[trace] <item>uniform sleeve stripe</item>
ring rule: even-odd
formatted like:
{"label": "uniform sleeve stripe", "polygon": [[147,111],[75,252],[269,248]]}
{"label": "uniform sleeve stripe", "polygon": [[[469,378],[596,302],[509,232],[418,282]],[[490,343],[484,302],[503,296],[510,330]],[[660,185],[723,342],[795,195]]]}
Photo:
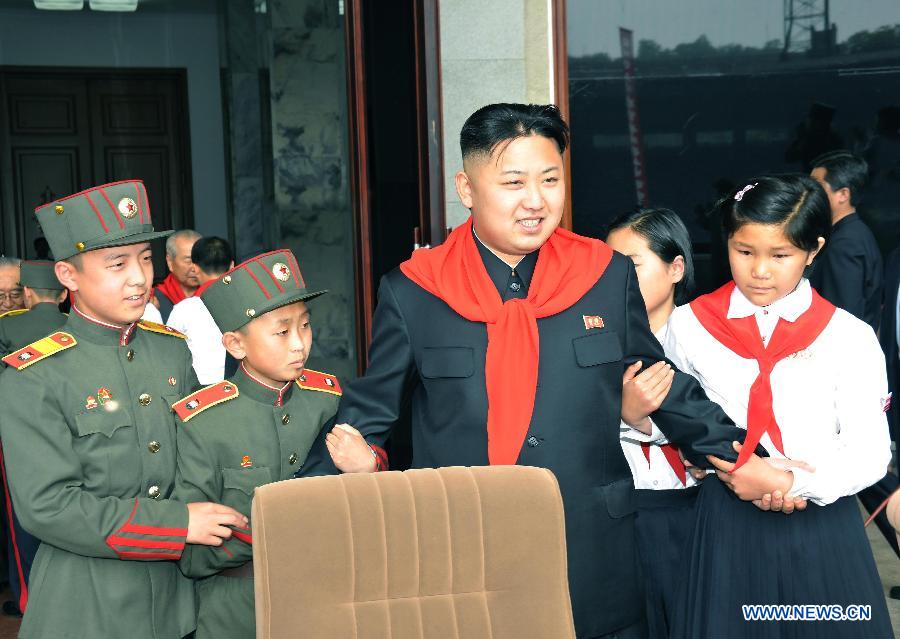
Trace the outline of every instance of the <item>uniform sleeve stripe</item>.
{"label": "uniform sleeve stripe", "polygon": [[245,543],[252,545],[252,535],[249,531],[245,531],[234,529],[232,534],[236,538]]}
{"label": "uniform sleeve stripe", "polygon": [[128,538],[116,536],[111,536],[107,539],[107,543],[112,546],[121,546],[137,548],[144,548],[178,550],[183,550],[185,543],[184,541],[166,541]]}
{"label": "uniform sleeve stripe", "polygon": [[186,537],[187,533],[187,528],[167,528],[132,524],[127,522],[117,533],[120,534],[127,533],[165,537]]}
{"label": "uniform sleeve stripe", "polygon": [[120,559],[151,559],[174,560],[176,561],[180,559],[181,553],[171,553],[148,552],[144,553],[142,552],[116,551]]}

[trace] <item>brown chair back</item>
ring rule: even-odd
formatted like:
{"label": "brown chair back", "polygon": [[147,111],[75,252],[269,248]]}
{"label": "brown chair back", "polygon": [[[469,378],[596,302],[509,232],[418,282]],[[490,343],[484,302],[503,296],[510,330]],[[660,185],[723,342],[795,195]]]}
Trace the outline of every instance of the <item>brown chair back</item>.
{"label": "brown chair back", "polygon": [[275,483],[257,489],[252,508],[257,639],[482,639],[571,639],[575,638],[568,587],[563,506],[556,478],[546,469],[512,466],[462,468],[458,467],[306,478]]}

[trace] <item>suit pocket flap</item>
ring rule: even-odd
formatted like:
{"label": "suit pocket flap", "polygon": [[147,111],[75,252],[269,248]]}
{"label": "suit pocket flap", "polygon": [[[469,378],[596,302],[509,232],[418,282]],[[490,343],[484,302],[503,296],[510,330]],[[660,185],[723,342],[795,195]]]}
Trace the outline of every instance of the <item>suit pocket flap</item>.
{"label": "suit pocket flap", "polygon": [[75,423],[78,435],[82,437],[94,434],[102,434],[108,437],[112,437],[113,433],[117,430],[131,425],[129,415],[123,411],[109,411],[105,410],[100,406],[88,412],[75,415]]}
{"label": "suit pocket flap", "polygon": [[421,373],[424,378],[463,378],[470,377],[474,372],[474,353],[472,347],[427,347],[423,349]]}
{"label": "suit pocket flap", "polygon": [[573,344],[576,360],[579,366],[588,367],[621,360],[623,355],[617,333],[613,331],[607,331],[573,339]]}
{"label": "suit pocket flap", "polygon": [[255,488],[272,482],[271,473],[268,467],[256,467],[241,469],[227,468],[222,470],[223,476],[223,489],[235,489],[241,491],[252,497]]}
{"label": "suit pocket flap", "polygon": [[620,518],[635,512],[634,488],[633,480],[631,477],[619,480],[595,489],[595,494],[604,501],[609,515],[613,518]]}

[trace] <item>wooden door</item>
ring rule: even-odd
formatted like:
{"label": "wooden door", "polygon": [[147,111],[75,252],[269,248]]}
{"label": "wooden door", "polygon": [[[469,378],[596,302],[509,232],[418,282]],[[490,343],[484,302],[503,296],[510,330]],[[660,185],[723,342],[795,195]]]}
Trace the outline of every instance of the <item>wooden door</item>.
{"label": "wooden door", "polygon": [[[182,71],[149,71],[43,70],[0,69],[0,212],[2,216],[0,247],[7,254],[28,258],[36,257],[34,239],[43,235],[32,212],[36,206],[95,185],[123,179],[143,179],[147,186],[155,228],[187,228],[193,223],[185,79]],[[162,251],[157,248],[156,273],[164,273]]]}

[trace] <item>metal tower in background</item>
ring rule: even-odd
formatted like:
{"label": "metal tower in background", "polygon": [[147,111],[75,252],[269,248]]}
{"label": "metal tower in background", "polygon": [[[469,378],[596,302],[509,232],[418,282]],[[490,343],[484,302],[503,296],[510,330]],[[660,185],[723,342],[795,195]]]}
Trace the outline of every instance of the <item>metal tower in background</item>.
{"label": "metal tower in background", "polygon": [[803,53],[811,53],[815,55],[827,55],[833,51],[836,41],[836,27],[830,23],[829,6],[830,0],[783,0],[784,32],[782,55],[786,57],[790,54]]}

